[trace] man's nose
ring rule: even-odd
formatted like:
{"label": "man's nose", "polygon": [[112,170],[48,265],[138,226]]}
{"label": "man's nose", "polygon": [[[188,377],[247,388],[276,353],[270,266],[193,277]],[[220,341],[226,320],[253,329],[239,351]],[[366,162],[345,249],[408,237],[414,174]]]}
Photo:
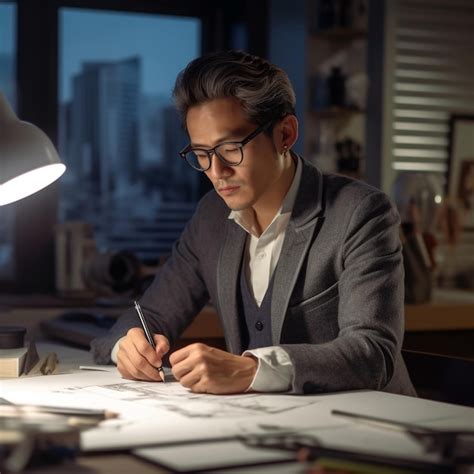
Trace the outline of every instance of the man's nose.
{"label": "man's nose", "polygon": [[226,178],[232,175],[233,171],[232,168],[223,163],[218,157],[215,153],[211,156],[211,167],[207,170],[207,174],[210,179],[219,179]]}

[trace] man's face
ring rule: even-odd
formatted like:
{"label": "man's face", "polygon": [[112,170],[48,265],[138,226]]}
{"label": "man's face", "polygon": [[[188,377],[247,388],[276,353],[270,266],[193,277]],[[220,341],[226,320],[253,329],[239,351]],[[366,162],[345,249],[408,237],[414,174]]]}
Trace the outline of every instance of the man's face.
{"label": "man's face", "polygon": [[[261,133],[243,147],[243,162],[237,166],[228,166],[221,162],[214,154],[212,158],[212,165],[205,173],[212,183],[215,189],[231,210],[242,210],[251,207],[274,205],[272,201],[272,190],[276,182],[281,178],[284,167],[283,158],[277,151],[271,138],[266,133]],[[191,107],[187,112],[186,121],[192,145],[204,148],[211,148],[225,141],[240,141],[255,130],[259,126],[248,121],[241,106],[235,98],[223,98],[214,100]]]}

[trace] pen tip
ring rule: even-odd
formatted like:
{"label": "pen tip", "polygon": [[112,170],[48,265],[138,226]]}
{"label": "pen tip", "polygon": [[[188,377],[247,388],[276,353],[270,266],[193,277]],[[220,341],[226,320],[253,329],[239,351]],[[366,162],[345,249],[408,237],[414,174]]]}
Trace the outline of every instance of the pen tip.
{"label": "pen tip", "polygon": [[161,370],[159,370],[159,375],[163,383],[165,383],[165,377],[164,372],[161,368]]}

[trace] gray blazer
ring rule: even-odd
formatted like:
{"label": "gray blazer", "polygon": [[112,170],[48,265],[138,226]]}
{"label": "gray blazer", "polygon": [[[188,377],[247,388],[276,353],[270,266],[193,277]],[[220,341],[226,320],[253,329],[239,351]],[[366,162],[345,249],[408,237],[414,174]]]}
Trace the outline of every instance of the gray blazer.
{"label": "gray blazer", "polygon": [[[401,355],[401,349],[404,331],[404,285],[398,215],[385,195],[377,189],[342,176],[322,174],[318,169],[303,160],[302,179],[275,273],[271,308],[273,344],[282,346],[291,358],[295,371],[291,386],[292,393],[312,393],[359,389],[372,389],[416,396]],[[210,298],[219,314],[229,352],[239,354],[244,350],[237,303],[239,270],[247,234],[239,225],[228,219],[229,209],[215,191],[210,191],[200,202],[196,211],[173,250],[171,256],[140,300],[153,331],[166,335],[173,343]],[[96,362],[109,364],[111,350],[116,341],[139,322],[134,311],[130,310],[119,319],[107,337],[94,340],[91,345]]]}

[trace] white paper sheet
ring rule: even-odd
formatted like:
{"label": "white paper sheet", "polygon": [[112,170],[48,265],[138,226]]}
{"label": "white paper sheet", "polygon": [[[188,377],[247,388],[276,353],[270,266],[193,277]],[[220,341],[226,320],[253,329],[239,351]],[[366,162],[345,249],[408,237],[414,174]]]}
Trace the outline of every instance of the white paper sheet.
{"label": "white paper sheet", "polygon": [[[231,441],[225,442],[200,443],[169,446],[160,446],[133,450],[134,454],[178,472],[193,472],[197,470],[206,470],[222,468],[230,466],[243,466],[251,464],[289,460],[294,457],[288,452],[274,449],[250,447],[239,441]],[[414,461],[436,463],[440,457],[436,454],[427,454],[418,442],[404,433],[377,429],[366,426],[359,426],[355,425],[336,428],[314,429],[299,433],[309,436],[318,441],[319,445],[358,453],[375,454],[387,457],[408,459]]]}
{"label": "white paper sheet", "polygon": [[82,433],[82,446],[84,450],[112,449],[189,440],[218,439],[244,433],[261,433],[294,431],[305,417],[301,411],[318,402],[317,397],[298,397],[286,395],[263,395],[253,394],[225,396],[194,394],[176,382],[164,384],[123,380],[117,372],[80,371],[76,373],[45,377],[3,382],[1,386],[2,396],[14,403],[33,403],[45,405],[66,406],[113,410],[120,414],[119,418],[102,422],[99,427]]}
{"label": "white paper sheet", "polygon": [[134,451],[135,455],[159,464],[173,471],[186,472],[194,472],[198,470],[222,468],[273,462],[280,461],[295,460],[295,455],[289,452],[278,451],[274,449],[266,449],[251,447],[238,440],[231,440],[227,441],[217,441],[210,443],[199,443],[177,446],[167,446],[151,448],[144,448]]}
{"label": "white paper sheet", "polygon": [[312,463],[293,463],[271,464],[267,465],[246,467],[228,468],[224,470],[213,470],[212,474],[309,474]]}
{"label": "white paper sheet", "polygon": [[[0,395],[11,402],[113,410],[120,414],[120,418],[103,421],[98,427],[83,433],[81,441],[84,450],[119,449],[184,441],[224,439],[238,435],[302,432],[311,430],[324,440],[344,442],[341,446],[360,446],[359,439],[366,439],[362,444],[377,446],[385,440],[383,432],[360,431],[360,425],[352,421],[331,415],[332,408],[397,420],[436,426],[437,420],[445,425],[451,420],[465,420],[472,416],[472,409],[446,404],[378,392],[362,391],[327,395],[299,396],[280,394],[249,394],[226,396],[194,394],[175,382],[166,384],[124,380],[115,369],[111,372],[79,371],[69,374],[0,381]],[[456,428],[456,421],[449,428]]]}

